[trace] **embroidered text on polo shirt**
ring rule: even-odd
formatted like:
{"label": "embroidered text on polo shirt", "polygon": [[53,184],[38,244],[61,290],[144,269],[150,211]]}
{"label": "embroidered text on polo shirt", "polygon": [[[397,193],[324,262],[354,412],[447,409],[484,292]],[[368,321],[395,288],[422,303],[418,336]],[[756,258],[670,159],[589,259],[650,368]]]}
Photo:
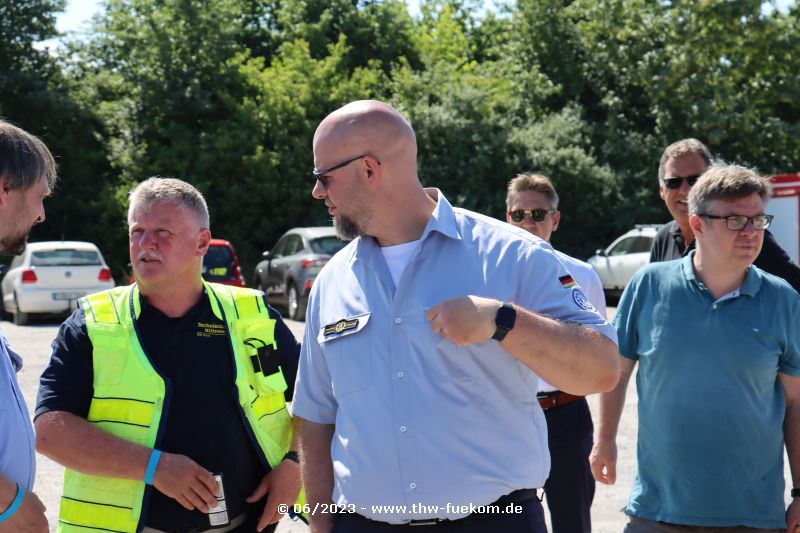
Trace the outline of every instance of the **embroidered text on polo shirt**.
{"label": "embroidered text on polo shirt", "polygon": [[226,334],[224,326],[222,324],[206,323],[199,322],[197,325],[198,326],[197,337],[204,337],[221,336]]}

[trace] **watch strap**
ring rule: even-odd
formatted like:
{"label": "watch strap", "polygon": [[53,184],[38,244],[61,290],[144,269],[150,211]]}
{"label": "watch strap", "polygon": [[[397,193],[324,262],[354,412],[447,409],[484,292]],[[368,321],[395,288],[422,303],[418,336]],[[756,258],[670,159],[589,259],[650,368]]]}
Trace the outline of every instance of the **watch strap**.
{"label": "watch strap", "polygon": [[503,340],[506,336],[514,327],[516,318],[516,312],[513,306],[510,302],[504,302],[497,312],[495,319],[496,329],[491,338],[499,342]]}

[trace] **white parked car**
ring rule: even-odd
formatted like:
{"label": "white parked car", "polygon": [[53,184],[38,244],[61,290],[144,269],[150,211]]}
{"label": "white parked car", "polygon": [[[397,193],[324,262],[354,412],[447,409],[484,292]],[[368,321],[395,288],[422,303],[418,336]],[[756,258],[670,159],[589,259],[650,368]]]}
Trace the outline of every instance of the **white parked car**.
{"label": "white parked car", "polygon": [[13,314],[15,323],[24,324],[29,321],[30,315],[39,313],[46,314],[68,313],[76,308],[78,299],[88,294],[115,287],[110,270],[97,246],[91,243],[74,241],[48,241],[44,242],[29,243],[22,254],[14,257],[2,282],[2,293],[3,307],[6,313]]}
{"label": "white parked car", "polygon": [[661,225],[655,224],[651,225],[638,225],[615,240],[606,249],[598,249],[595,255],[588,259],[588,263],[595,269],[603,285],[604,292],[608,298],[618,297],[635,273],[649,262],[651,244],[657,232]]}

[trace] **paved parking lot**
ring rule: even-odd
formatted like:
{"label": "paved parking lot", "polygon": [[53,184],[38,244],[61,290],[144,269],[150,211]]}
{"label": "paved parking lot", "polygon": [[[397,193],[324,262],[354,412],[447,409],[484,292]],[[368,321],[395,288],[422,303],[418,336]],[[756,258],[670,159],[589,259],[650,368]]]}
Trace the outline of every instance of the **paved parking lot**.
{"label": "paved parking lot", "polygon": [[[635,464],[636,420],[637,397],[632,385],[628,392],[626,408],[622,420],[618,439],[619,457],[617,484],[611,487],[598,484],[597,491],[592,511],[594,533],[620,533],[626,521],[620,510],[624,505],[632,481]],[[38,379],[49,358],[49,346],[59,327],[56,322],[38,323],[23,328],[4,321],[0,324],[14,349],[24,357],[25,366],[19,376],[22,389],[32,412],[34,405]],[[58,511],[58,499],[61,492],[63,468],[37,453],[37,473],[35,490],[48,509],[48,516],[51,526],[51,531],[55,531]],[[284,520],[278,528],[279,533],[299,533],[308,531],[304,524]],[[302,338],[304,323],[288,321],[289,326],[298,338]],[[598,405],[597,396],[591,396],[588,401],[596,419]],[[790,480],[787,463],[786,478]]]}

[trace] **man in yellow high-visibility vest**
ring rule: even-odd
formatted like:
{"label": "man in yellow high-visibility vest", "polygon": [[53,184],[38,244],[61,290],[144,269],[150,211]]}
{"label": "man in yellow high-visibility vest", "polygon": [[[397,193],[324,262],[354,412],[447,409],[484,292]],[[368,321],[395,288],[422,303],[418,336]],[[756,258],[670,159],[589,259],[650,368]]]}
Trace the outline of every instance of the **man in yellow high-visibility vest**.
{"label": "man in yellow high-visibility vest", "polygon": [[198,189],[177,179],[149,178],[132,191],[128,215],[130,258],[137,283],[84,297],[78,310],[63,324],[53,345],[53,356],[42,377],[35,419],[38,450],[67,467],[59,520],[59,532],[98,530],[134,532],[191,531],[239,532],[271,530],[300,492],[299,460],[285,401],[290,399],[299,347],[279,315],[268,307],[262,292],[204,282],[201,264],[211,238],[207,205]]}

